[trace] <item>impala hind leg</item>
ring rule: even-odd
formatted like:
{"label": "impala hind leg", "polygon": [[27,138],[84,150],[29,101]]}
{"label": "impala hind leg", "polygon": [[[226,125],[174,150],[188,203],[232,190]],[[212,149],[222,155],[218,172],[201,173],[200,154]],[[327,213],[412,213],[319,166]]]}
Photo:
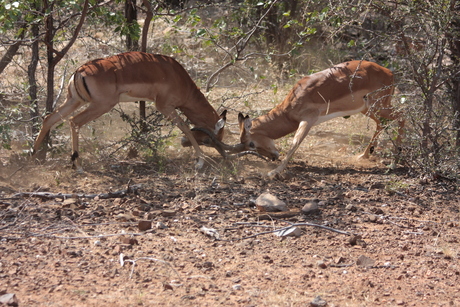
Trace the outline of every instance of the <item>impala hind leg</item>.
{"label": "impala hind leg", "polygon": [[398,132],[396,140],[396,147],[394,151],[395,157],[397,154],[401,147],[402,142],[402,138],[404,131],[404,126],[405,122],[402,118],[402,115],[398,112],[396,112],[390,107],[385,108],[387,109],[381,110],[375,114],[363,113],[368,117],[373,119],[376,123],[376,129],[374,134],[364,152],[364,153],[358,156],[360,158],[368,159],[370,154],[372,154],[377,142],[377,139],[381,133],[384,129],[382,122],[384,120],[390,120],[388,121],[398,120]]}
{"label": "impala hind leg", "polygon": [[316,122],[316,119],[308,122],[304,121],[300,122],[299,126],[294,136],[291,147],[279,166],[275,169],[269,172],[267,175],[271,179],[275,177],[285,170],[289,161],[292,157],[300,145]]}
{"label": "impala hind leg", "polygon": [[71,132],[72,151],[71,158],[73,166],[78,172],[82,172],[81,159],[79,153],[79,131],[82,126],[91,121],[96,119],[102,115],[108,112],[115,106],[111,103],[106,103],[100,102],[98,103],[91,103],[86,109],[69,119],[69,121]]}
{"label": "impala hind leg", "polygon": [[378,136],[379,136],[383,129],[382,123],[381,122],[379,118],[372,114],[367,114],[367,116],[371,118],[375,121],[376,125],[376,129],[368,145],[365,150],[362,154],[358,156],[358,159],[368,159],[370,154],[373,153],[374,149],[376,145]]}
{"label": "impala hind leg", "polygon": [[59,107],[53,112],[46,116],[42,124],[42,127],[35,141],[33,148],[33,157],[35,157],[39,150],[44,139],[48,133],[57,123],[62,121],[68,117],[72,113],[80,107],[84,102],[78,100],[71,97],[68,97],[66,101]]}

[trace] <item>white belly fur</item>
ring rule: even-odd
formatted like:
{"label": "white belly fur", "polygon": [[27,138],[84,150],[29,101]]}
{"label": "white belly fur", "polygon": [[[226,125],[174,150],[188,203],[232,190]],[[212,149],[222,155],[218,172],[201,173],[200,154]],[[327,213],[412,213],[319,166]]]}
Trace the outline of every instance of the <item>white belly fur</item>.
{"label": "white belly fur", "polygon": [[337,117],[341,117],[350,116],[358,113],[365,109],[365,108],[364,104],[361,108],[353,110],[342,111],[328,114],[323,116],[320,116],[315,124],[316,125],[320,124],[324,122]]}
{"label": "white belly fur", "polygon": [[121,93],[119,97],[119,102],[128,102],[145,101],[151,101],[150,99],[141,97],[134,97],[129,95],[125,93]]}

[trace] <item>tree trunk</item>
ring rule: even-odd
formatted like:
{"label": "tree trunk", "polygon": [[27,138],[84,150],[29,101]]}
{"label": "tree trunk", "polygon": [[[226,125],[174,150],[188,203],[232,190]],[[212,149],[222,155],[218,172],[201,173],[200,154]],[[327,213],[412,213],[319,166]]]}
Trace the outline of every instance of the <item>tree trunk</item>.
{"label": "tree trunk", "polygon": [[32,122],[31,130],[33,135],[37,134],[39,129],[38,121],[39,113],[37,97],[37,87],[36,72],[39,59],[39,44],[38,40],[39,32],[39,28],[38,24],[34,24],[31,26],[31,30],[33,42],[31,46],[32,52],[31,60],[28,69],[29,92],[30,100],[30,115]]}
{"label": "tree trunk", "polygon": [[[150,0],[142,0],[144,5],[147,9],[146,14],[144,25],[142,30],[141,45],[141,51],[146,53],[147,49],[147,41],[148,33],[151,21],[153,17],[153,12],[152,7],[149,1]],[[146,102],[144,101],[140,101],[139,104],[139,114],[141,122],[141,129],[144,133],[145,132],[147,131],[147,125],[145,124],[146,116]]]}
{"label": "tree trunk", "polygon": [[460,13],[460,0],[451,0],[451,11],[455,17],[452,21],[450,31],[448,35],[453,69],[451,84],[452,82],[452,99],[454,116],[454,120],[453,127],[456,131],[456,146],[460,151],[460,73],[460,28],[460,18],[458,14]]}
{"label": "tree trunk", "polygon": [[[50,2],[47,0],[43,0],[43,8],[42,13],[46,12],[50,12],[44,19],[45,32],[44,39],[44,43],[46,46],[47,62],[48,66],[47,77],[47,93],[45,109],[47,114],[48,114],[54,111],[54,83],[55,67],[66,54],[76,40],[85,20],[89,6],[89,0],[85,0],[78,24],[73,33],[71,38],[65,47],[60,51],[54,49],[54,42],[55,34],[59,28],[55,28],[53,14],[55,2]],[[38,159],[44,159],[48,150],[50,139],[50,133],[48,132],[44,139],[42,148],[37,156]]]}
{"label": "tree trunk", "polygon": [[25,24],[20,28],[18,37],[16,38],[16,42],[9,46],[7,50],[3,56],[0,60],[0,74],[2,73],[7,66],[12,60],[14,56],[17,52],[19,48],[22,44],[22,40],[24,37],[26,32],[27,26],[27,24]]}
{"label": "tree trunk", "polygon": [[[125,3],[125,16],[128,27],[132,27],[136,22],[137,24],[137,7],[136,0],[126,0]],[[128,51],[138,51],[139,49],[139,43],[137,39],[132,39],[131,35],[127,35],[126,38],[126,47]]]}
{"label": "tree trunk", "polygon": [[[44,42],[46,46],[47,64],[48,62],[47,73],[47,79],[45,109],[47,115],[53,111],[54,83],[54,67],[53,63],[54,55],[53,57],[54,47],[53,42],[54,34],[53,17],[52,13],[46,17],[44,21],[45,31]],[[45,159],[47,153],[49,148],[50,142],[50,132],[48,132],[44,138],[41,152],[36,156],[40,159]],[[52,11],[52,4],[50,9],[49,1],[45,0],[44,3],[43,12],[46,12],[48,10]]]}

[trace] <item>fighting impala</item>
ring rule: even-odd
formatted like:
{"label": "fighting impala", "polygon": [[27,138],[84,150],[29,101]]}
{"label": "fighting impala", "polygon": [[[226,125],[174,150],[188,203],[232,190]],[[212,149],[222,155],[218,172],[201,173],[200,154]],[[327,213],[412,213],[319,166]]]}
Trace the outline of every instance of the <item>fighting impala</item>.
{"label": "fighting impala", "polygon": [[[277,106],[268,113],[253,120],[239,113],[240,138],[245,150],[251,150],[274,160],[279,159],[279,153],[275,148],[274,140],[296,131],[292,143],[291,147],[278,167],[268,173],[268,177],[272,178],[283,172],[291,158],[312,127],[335,117],[348,116],[361,112],[376,122],[376,130],[361,158],[368,158],[376,143],[377,138],[383,129],[381,119],[395,120],[401,116],[391,107],[391,100],[394,89],[393,73],[388,69],[367,61],[349,61],[302,78],[291,90],[282,103]],[[399,119],[398,135],[396,143],[400,144],[404,121]]]}
{"label": "fighting impala", "polygon": [[[202,167],[204,155],[199,145],[207,145],[216,147],[220,153],[226,152],[213,142],[208,134],[214,134],[218,141],[222,141],[225,121],[225,110],[220,116],[210,104],[182,66],[172,58],[166,56],[137,52],[128,52],[88,62],[77,69],[69,82],[66,101],[58,108],[44,119],[42,127],[37,137],[32,152],[37,153],[46,135],[57,123],[66,118],[83,105],[88,104],[85,109],[69,119],[71,131],[72,151],[72,161],[77,170],[82,170],[79,154],[78,133],[82,126],[108,112],[119,102],[131,102],[143,100],[154,101],[156,105],[156,109],[175,123],[186,136],[182,141],[182,146],[193,146],[199,159],[198,167]],[[207,133],[200,131],[191,131],[187,124],[180,117],[176,110],[181,110],[194,126],[204,129]]]}

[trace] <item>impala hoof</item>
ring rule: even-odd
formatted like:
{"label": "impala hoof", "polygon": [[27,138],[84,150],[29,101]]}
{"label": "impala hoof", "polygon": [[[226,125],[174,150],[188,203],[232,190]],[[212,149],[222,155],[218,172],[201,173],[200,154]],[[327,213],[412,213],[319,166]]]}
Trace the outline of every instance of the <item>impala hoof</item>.
{"label": "impala hoof", "polygon": [[272,180],[276,178],[279,178],[280,175],[278,171],[276,170],[277,169],[273,170],[267,173],[265,177],[268,179]]}
{"label": "impala hoof", "polygon": [[204,164],[204,159],[200,157],[195,165],[195,170],[201,170],[203,168]]}

